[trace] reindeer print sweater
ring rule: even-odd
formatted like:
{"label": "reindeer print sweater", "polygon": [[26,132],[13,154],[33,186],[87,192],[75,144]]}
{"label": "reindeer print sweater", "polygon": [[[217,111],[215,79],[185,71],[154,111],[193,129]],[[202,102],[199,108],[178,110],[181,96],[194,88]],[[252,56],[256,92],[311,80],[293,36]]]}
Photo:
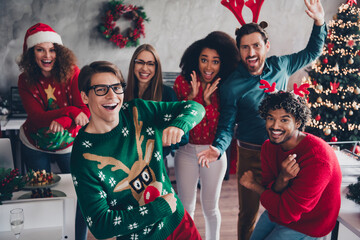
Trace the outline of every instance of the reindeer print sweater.
{"label": "reindeer print sweater", "polygon": [[[119,239],[157,239],[165,239],[174,231],[181,221],[184,215],[184,208],[171,185],[164,166],[162,152],[162,132],[166,127],[173,126],[180,128],[186,133],[201,121],[205,113],[203,106],[193,101],[173,102],[157,102],[135,99],[123,105],[119,115],[119,125],[109,132],[102,134],[91,134],[84,131],[85,127],[81,129],[74,142],[71,159],[71,171],[81,210],[91,232],[97,239],[110,238],[115,236]],[[176,206],[172,206],[161,196],[173,193],[176,199]]]}

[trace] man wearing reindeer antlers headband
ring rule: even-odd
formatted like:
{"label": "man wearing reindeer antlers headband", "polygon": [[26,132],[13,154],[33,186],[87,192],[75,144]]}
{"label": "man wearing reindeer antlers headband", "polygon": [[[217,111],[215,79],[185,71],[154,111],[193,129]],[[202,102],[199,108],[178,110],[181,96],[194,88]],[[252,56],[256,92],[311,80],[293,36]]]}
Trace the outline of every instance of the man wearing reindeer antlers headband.
{"label": "man wearing reindeer antlers headband", "polygon": [[[262,99],[273,89],[286,90],[289,76],[316,59],[321,53],[327,33],[324,21],[324,11],[320,0],[304,0],[306,7],[306,12],[314,21],[313,29],[306,48],[299,52],[288,55],[267,57],[270,47],[269,40],[264,28],[268,25],[264,22],[257,24],[259,13],[264,0],[249,0],[245,4],[244,0],[222,0],[222,4],[231,10],[243,26],[236,31],[236,38],[241,58],[241,62],[236,69],[223,84],[220,88],[220,116],[215,139],[211,147],[198,154],[200,165],[208,167],[222,155],[229,145],[232,139],[234,126],[237,125],[235,135],[238,145],[238,177],[242,176],[245,171],[252,170],[257,180],[261,180],[260,148],[263,143],[267,138],[265,127],[265,122],[258,113],[258,107]],[[238,184],[239,198],[238,239],[245,240],[249,239],[253,229],[259,207],[259,195]],[[241,13],[244,6],[249,7],[253,14],[253,23],[245,24]]]}
{"label": "man wearing reindeer antlers headband", "polygon": [[311,134],[303,132],[306,122],[310,119],[311,113],[304,99],[292,93],[280,91],[265,98],[261,103],[259,109],[260,116],[264,119],[267,133],[269,137],[262,146],[261,153],[262,183],[257,182],[251,170],[244,173],[240,180],[240,184],[258,194],[262,204],[266,210],[261,216],[252,235],[250,240],[277,240],[300,239],[307,240],[320,238],[330,233],[335,226],[340,207],[341,195],[340,191],[342,174],[335,152],[325,141]]}

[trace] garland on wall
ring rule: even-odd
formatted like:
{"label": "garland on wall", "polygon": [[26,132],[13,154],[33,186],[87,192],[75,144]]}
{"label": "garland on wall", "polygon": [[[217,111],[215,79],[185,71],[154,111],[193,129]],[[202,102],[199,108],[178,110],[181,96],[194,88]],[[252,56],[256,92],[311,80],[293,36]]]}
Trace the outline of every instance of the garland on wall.
{"label": "garland on wall", "polygon": [[[129,47],[135,47],[139,45],[139,40],[140,36],[145,37],[145,32],[144,21],[150,21],[147,17],[145,12],[141,6],[124,5],[122,0],[118,1],[113,0],[108,3],[108,7],[106,8],[105,15],[102,20],[99,26],[99,30],[105,38],[114,43],[120,48]],[[116,26],[116,22],[122,15],[125,19],[131,21],[131,27],[126,29],[122,35],[120,28]]]}

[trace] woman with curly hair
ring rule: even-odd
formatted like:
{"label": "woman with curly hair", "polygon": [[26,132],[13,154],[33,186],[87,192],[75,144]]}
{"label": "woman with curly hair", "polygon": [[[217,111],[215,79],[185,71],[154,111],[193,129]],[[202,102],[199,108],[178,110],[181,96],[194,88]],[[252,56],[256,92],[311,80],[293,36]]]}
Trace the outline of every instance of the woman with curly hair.
{"label": "woman with curly hair", "polygon": [[[70,173],[70,156],[73,142],[80,128],[89,122],[90,111],[82,101],[78,87],[78,81],[79,69],[76,65],[76,58],[72,51],[63,45],[60,35],[53,30],[50,26],[42,23],[38,23],[28,29],[24,38],[23,51],[19,64],[19,66],[22,71],[18,81],[18,86],[23,105],[28,115],[24,124],[20,127],[21,153],[21,158],[25,162],[27,169],[51,171],[50,164],[52,161],[56,161],[62,173]],[[80,229],[86,230],[85,222],[83,225],[85,228],[76,227],[77,231]],[[86,231],[81,234],[86,236]],[[87,239],[82,236],[81,239]]]}
{"label": "woman with curly hair", "polygon": [[179,148],[175,154],[175,172],[179,196],[184,206],[193,218],[196,204],[196,197],[197,185],[199,178],[201,183],[200,199],[205,219],[206,239],[220,239],[220,233],[221,217],[218,204],[220,195],[222,182],[226,171],[227,163],[226,155],[224,155],[217,161],[211,164],[209,168],[202,168],[198,163],[197,154],[203,150],[207,149],[214,139],[219,116],[219,98],[217,89],[219,84],[226,79],[231,72],[235,70],[239,57],[237,48],[234,40],[227,33],[216,31],[211,33],[203,39],[196,41],[186,49],[181,59],[180,66],[182,70],[180,75],[175,81],[174,88],[179,100],[192,100],[201,104],[205,107],[206,113],[202,121],[190,131],[189,144]]}

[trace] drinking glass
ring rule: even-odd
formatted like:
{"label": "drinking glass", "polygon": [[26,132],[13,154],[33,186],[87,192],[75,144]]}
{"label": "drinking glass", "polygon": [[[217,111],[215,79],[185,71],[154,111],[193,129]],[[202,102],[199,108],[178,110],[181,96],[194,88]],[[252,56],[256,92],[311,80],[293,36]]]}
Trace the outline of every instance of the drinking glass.
{"label": "drinking glass", "polygon": [[24,224],[24,216],[23,209],[21,208],[15,208],[10,211],[10,220],[11,230],[15,235],[16,239],[19,239],[20,237],[20,233],[23,228]]}

